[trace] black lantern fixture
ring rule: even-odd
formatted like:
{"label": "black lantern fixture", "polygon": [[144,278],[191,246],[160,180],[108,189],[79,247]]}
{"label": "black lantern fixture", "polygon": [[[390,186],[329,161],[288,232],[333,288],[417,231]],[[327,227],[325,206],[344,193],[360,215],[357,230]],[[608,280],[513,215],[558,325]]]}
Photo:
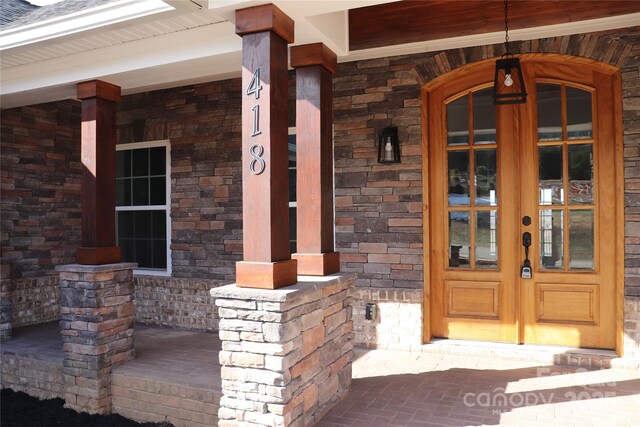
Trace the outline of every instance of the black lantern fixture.
{"label": "black lantern fixture", "polygon": [[378,142],[378,163],[400,163],[400,153],[398,133],[397,127],[387,127],[380,134]]}
{"label": "black lantern fixture", "polygon": [[522,74],[519,58],[515,57],[510,53],[509,46],[508,23],[508,0],[505,0],[504,5],[505,39],[505,53],[502,58],[496,61],[496,67],[495,71],[493,93],[495,105],[525,103],[527,94]]}

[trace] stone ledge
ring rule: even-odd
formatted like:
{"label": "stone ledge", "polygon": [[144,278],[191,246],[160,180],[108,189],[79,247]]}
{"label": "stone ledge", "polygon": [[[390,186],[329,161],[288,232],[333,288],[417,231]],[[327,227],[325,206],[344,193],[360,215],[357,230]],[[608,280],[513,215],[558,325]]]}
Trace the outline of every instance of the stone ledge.
{"label": "stone ledge", "polygon": [[269,290],[252,288],[242,288],[238,287],[234,284],[211,289],[210,292],[211,297],[216,298],[276,302],[288,302],[306,295],[326,288],[333,285],[355,280],[355,274],[349,273],[337,273],[327,276],[320,277],[312,276],[298,276],[298,282],[297,284],[273,290]]}
{"label": "stone ledge", "polygon": [[60,265],[56,266],[55,270],[59,272],[74,272],[91,273],[95,273],[107,271],[116,271],[136,268],[138,264],[136,263],[112,263],[114,264],[92,265],[71,264],[65,265]]}

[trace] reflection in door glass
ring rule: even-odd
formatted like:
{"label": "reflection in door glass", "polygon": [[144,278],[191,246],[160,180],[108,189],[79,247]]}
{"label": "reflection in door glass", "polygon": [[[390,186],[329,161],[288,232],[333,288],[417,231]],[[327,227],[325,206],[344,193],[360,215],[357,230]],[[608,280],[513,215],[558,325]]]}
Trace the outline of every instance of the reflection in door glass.
{"label": "reflection in door glass", "polygon": [[564,238],[563,211],[559,210],[541,210],[539,219],[540,229],[540,266],[542,270],[555,269],[564,269]]}
{"label": "reflection in door glass", "polygon": [[496,149],[483,149],[475,151],[475,185],[476,193],[475,206],[497,206],[496,171]]}
{"label": "reflection in door glass", "polygon": [[538,137],[539,141],[543,141],[562,140],[561,86],[554,84],[537,84],[537,97],[538,103],[537,107],[538,113]]}
{"label": "reflection in door glass", "polygon": [[562,146],[545,146],[539,148],[539,203],[542,205],[550,205],[563,204],[564,200],[563,177],[563,167]]}
{"label": "reflection in door glass", "polygon": [[489,211],[476,211],[476,218],[475,256],[477,268],[498,268],[497,229],[497,210],[491,210]]}
{"label": "reflection in door glass", "polygon": [[469,267],[469,262],[470,244],[469,213],[468,211],[453,211],[449,213],[449,267]]}
{"label": "reflection in door glass", "polygon": [[573,204],[589,204],[593,203],[593,153],[591,144],[582,144],[578,145],[572,145],[568,146],[569,164],[569,201]]}
{"label": "reflection in door glass", "polygon": [[491,144],[496,143],[496,108],[493,102],[493,88],[488,88],[473,93],[473,123],[474,145],[485,144]]}
{"label": "reflection in door glass", "polygon": [[566,87],[567,117],[567,136],[569,140],[576,139],[587,139],[592,137],[592,114],[591,93],[583,90],[571,87]]}
{"label": "reflection in door glass", "polygon": [[593,270],[594,266],[594,219],[592,210],[571,210],[569,214],[569,265],[570,269],[585,270]]}
{"label": "reflection in door glass", "polygon": [[446,108],[447,126],[447,142],[449,146],[462,145],[467,145],[469,142],[469,118],[468,97],[464,96],[447,104]]}
{"label": "reflection in door glass", "polygon": [[463,205],[468,206],[470,202],[469,197],[469,151],[466,150],[462,151],[450,151],[448,154],[448,184],[449,188],[448,193],[449,206],[458,206]]}

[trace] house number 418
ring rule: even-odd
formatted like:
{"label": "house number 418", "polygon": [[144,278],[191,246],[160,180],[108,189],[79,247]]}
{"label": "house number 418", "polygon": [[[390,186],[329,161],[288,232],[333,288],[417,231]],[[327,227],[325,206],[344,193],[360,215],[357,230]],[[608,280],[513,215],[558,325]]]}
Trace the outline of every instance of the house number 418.
{"label": "house number 418", "polygon": [[[266,165],[262,156],[264,149],[261,144],[253,144],[249,150],[249,154],[251,157],[249,168],[250,173],[257,175],[261,174],[265,169]],[[263,88],[260,79],[260,68],[257,68],[254,73],[252,78],[246,90],[246,96],[254,96],[256,100],[260,98],[260,92]],[[253,116],[253,127],[251,137],[254,137],[261,134],[259,122],[260,112],[260,105],[255,104],[251,109]]]}

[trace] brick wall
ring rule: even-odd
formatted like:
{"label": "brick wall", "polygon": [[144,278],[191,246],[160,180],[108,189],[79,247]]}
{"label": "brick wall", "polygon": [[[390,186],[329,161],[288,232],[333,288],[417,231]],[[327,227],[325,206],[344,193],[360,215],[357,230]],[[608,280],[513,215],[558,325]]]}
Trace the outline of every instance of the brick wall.
{"label": "brick wall", "polygon": [[215,306],[209,293],[210,289],[227,283],[224,282],[204,279],[181,279],[165,277],[147,276],[136,276],[134,280],[135,286],[135,292],[136,322],[151,325],[166,326],[197,331],[217,331],[219,320]]}
{"label": "brick wall", "polygon": [[[367,348],[383,348],[401,350],[418,350],[422,344],[422,291],[412,289],[386,289],[359,287],[351,290],[350,296],[352,297],[355,340],[358,345]],[[365,318],[366,303],[372,303],[375,307],[375,314],[370,321]]]}
{"label": "brick wall", "polygon": [[75,249],[79,246],[81,231],[80,190],[80,104],[75,101],[60,101],[60,102],[10,109],[1,111],[0,156],[0,207],[2,211],[0,239],[1,256],[11,262],[11,278],[38,277],[52,273],[55,266],[72,262],[75,258]]}
{"label": "brick wall", "polygon": [[31,278],[14,280],[12,294],[13,328],[30,325],[55,321],[59,319],[60,311],[60,293],[58,285],[59,279],[57,275],[51,275],[38,278]]}
{"label": "brick wall", "polygon": [[21,391],[40,399],[64,398],[64,385],[62,377],[62,360],[53,359],[49,357],[44,360],[32,355],[24,355],[6,352],[1,355],[0,362],[0,368],[1,376],[0,387],[3,389],[7,388],[16,391]]}
{"label": "brick wall", "polygon": [[125,143],[169,139],[171,143],[171,185],[172,251],[173,277],[202,278],[232,281],[235,277],[235,262],[242,259],[241,138],[241,97],[240,78],[166,90],[142,93],[123,97],[118,109],[118,143]]}

